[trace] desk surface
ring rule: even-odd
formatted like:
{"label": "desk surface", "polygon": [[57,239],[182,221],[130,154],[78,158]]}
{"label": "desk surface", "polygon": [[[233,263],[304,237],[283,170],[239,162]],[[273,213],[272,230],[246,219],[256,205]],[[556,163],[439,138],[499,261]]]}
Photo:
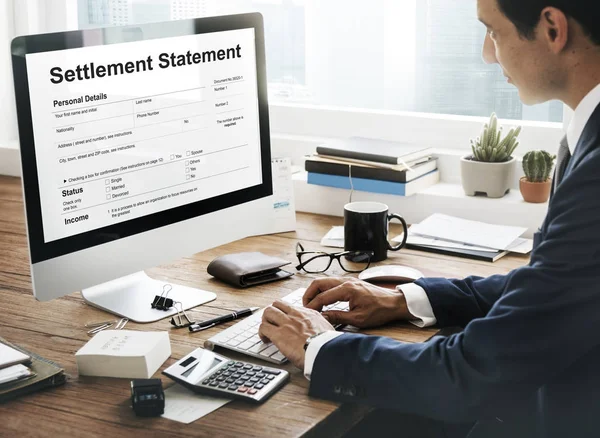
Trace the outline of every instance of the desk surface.
{"label": "desk surface", "polygon": [[[134,433],[177,437],[188,436],[339,436],[369,411],[364,407],[337,404],[308,397],[308,383],[299,371],[288,364],[285,368],[292,373],[291,381],[263,405],[253,406],[236,401],[187,426],[164,419],[137,419],[129,406],[129,379],[78,377],[74,353],[89,340],[83,327],[86,321],[106,319],[107,314],[85,304],[78,292],[47,303],[37,302],[32,296],[20,179],[0,176],[0,336],[61,364],[69,376],[67,385],[21,398],[0,406],[0,435],[13,436],[128,436]],[[193,318],[204,319],[227,313],[231,310],[252,306],[264,306],[300,287],[306,287],[315,276],[299,274],[288,280],[244,290],[230,288],[211,278],[206,272],[207,264],[217,256],[241,251],[259,251],[294,261],[296,241],[305,242],[305,248],[318,248],[321,237],[334,225],[341,225],[343,219],[298,213],[297,232],[249,238],[194,255],[148,271],[154,278],[217,292],[217,299],[192,311]],[[386,263],[407,265],[418,269],[429,276],[461,277],[472,274],[484,276],[507,272],[528,262],[526,257],[508,255],[493,264],[403,249],[397,253],[391,253]],[[192,335],[186,330],[171,330],[172,355],[160,371],[230,324],[225,325]],[[370,334],[383,335],[407,342],[421,342],[435,333],[434,329],[418,329],[408,323],[398,323],[365,332]],[[137,330],[170,330],[170,322],[164,320],[148,325],[129,323],[127,328]],[[171,381],[163,377],[164,386],[171,385]],[[226,356],[245,358],[225,351]],[[392,227],[391,233],[399,231]]]}

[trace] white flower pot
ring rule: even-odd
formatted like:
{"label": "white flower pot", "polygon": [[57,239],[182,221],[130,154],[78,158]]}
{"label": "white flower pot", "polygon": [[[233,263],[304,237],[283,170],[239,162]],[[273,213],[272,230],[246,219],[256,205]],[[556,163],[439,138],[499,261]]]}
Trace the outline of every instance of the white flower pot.
{"label": "white flower pot", "polygon": [[499,163],[493,163],[474,161],[472,160],[470,155],[461,158],[461,179],[464,192],[468,196],[474,196],[479,194],[483,194],[490,198],[500,198],[504,196],[509,192],[511,184],[514,178],[514,174],[516,165],[516,160],[513,156],[510,161]]}

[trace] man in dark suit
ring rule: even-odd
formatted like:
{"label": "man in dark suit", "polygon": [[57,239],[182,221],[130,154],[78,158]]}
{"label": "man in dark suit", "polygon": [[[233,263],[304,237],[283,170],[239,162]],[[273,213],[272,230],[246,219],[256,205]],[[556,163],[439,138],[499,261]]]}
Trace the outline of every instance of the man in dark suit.
{"label": "man in dark suit", "polygon": [[[305,308],[292,308],[279,301],[265,311],[260,331],[262,337],[271,340],[311,380],[310,395],[339,401],[364,403],[379,408],[428,418],[445,424],[460,423],[462,436],[477,437],[503,436],[530,437],[600,436],[600,231],[600,11],[600,2],[588,0],[478,0],[478,16],[488,29],[483,52],[486,63],[498,63],[510,82],[515,84],[523,101],[530,105],[558,98],[576,112],[559,152],[554,191],[546,218],[536,236],[530,263],[505,275],[459,279],[427,278],[399,287],[397,293],[354,280],[334,279],[317,280],[307,289],[304,299]],[[459,326],[465,329],[460,333],[419,344],[406,344],[386,338],[335,332],[330,323],[348,323],[365,328],[407,318],[420,325]],[[350,301],[350,312],[319,312],[324,305],[339,301]],[[402,437],[402,428],[389,431]]]}

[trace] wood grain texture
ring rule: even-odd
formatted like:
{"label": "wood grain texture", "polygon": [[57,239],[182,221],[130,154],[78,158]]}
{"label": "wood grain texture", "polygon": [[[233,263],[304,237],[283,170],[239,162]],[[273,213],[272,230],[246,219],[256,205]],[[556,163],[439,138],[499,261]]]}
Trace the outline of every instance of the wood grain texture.
{"label": "wood grain texture", "polygon": [[[0,176],[0,336],[61,364],[70,377],[66,385],[0,405],[0,436],[109,436],[113,437],[137,435],[171,437],[194,436],[255,436],[259,437],[340,436],[368,412],[367,407],[333,403],[308,397],[308,384],[301,372],[288,365],[282,367],[291,372],[291,381],[264,404],[255,406],[235,401],[190,425],[185,425],[163,419],[137,419],[129,406],[129,380],[78,376],[74,355],[89,339],[83,326],[87,321],[107,319],[107,314],[84,303],[78,292],[50,302],[40,303],[33,298],[32,293],[20,179]],[[319,245],[320,238],[333,226],[342,224],[341,218],[299,214],[297,232],[249,238],[194,255],[148,271],[151,277],[217,292],[217,300],[190,311],[193,318],[204,319],[249,306],[265,306],[298,288],[305,287],[318,276],[300,273],[284,281],[247,289],[235,289],[211,278],[206,271],[207,264],[217,256],[231,253],[256,250],[295,262],[295,243],[302,240],[306,248],[324,249]],[[526,263],[527,257],[508,256],[492,264],[409,250],[404,250],[391,254],[385,263],[411,266],[430,276],[460,277],[473,274],[483,276],[507,272]],[[172,355],[155,377],[161,377],[165,387],[173,384],[159,373],[231,323],[192,335],[186,330],[172,330],[167,320],[145,325],[129,322],[126,328],[136,330],[170,330]],[[387,336],[406,342],[422,342],[435,333],[435,329],[420,330],[408,323],[397,323],[364,332],[371,334]],[[341,277],[345,273],[335,266],[329,275]],[[244,360],[243,356],[220,350],[227,356]],[[391,234],[399,232],[398,228],[392,227]]]}

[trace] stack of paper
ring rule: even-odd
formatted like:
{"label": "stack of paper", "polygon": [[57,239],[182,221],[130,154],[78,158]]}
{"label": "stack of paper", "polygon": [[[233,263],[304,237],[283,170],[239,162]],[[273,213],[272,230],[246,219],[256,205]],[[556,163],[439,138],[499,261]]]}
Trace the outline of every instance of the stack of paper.
{"label": "stack of paper", "polygon": [[[420,223],[411,226],[407,241],[407,247],[417,249],[491,261],[496,260],[509,252],[527,254],[532,250],[533,244],[532,239],[526,239],[519,237],[528,229],[521,227],[503,226],[468,220],[441,214],[434,214]],[[392,239],[397,242],[402,241],[402,235]]]}

